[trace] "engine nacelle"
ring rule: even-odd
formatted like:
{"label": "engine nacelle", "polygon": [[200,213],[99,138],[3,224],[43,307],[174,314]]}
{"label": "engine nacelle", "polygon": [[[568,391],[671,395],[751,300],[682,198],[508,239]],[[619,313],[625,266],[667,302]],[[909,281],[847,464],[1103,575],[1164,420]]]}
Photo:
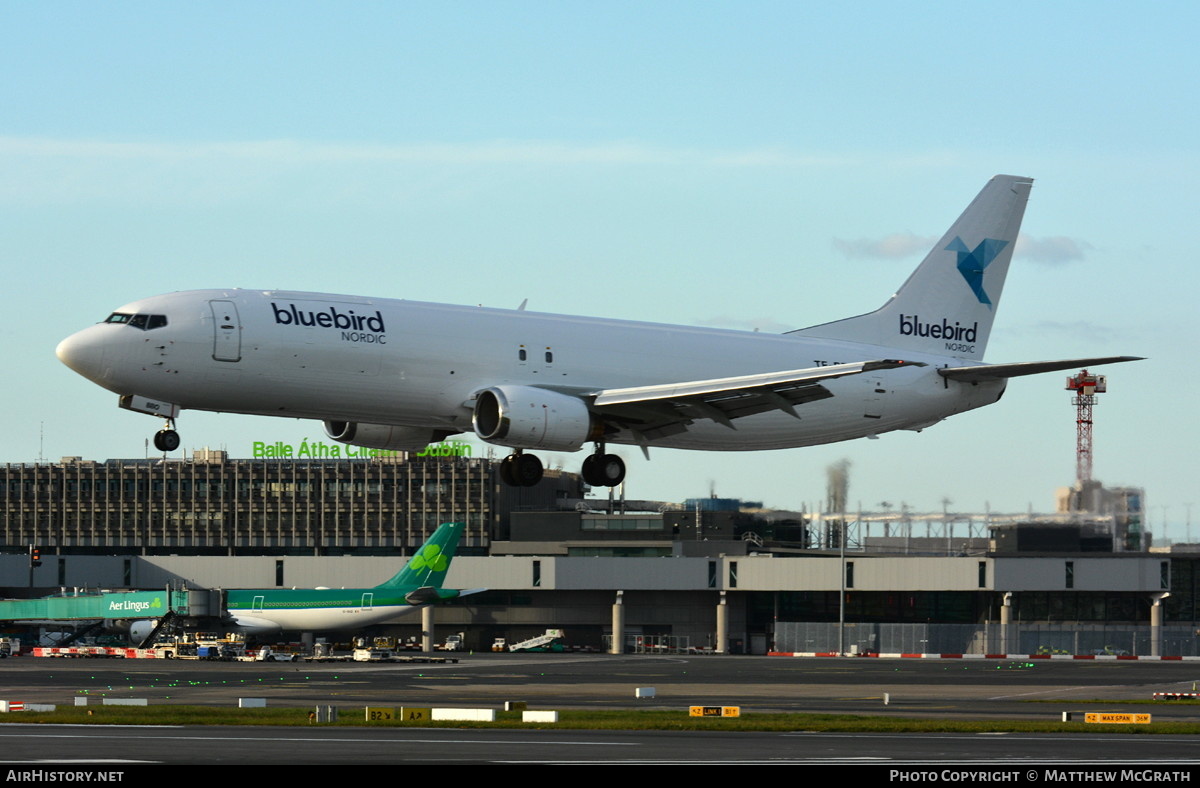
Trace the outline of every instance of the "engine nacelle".
{"label": "engine nacelle", "polygon": [[586,441],[599,439],[599,426],[583,401],[576,397],[534,387],[510,385],[503,385],[485,389],[477,394],[473,417],[474,430],[480,438],[490,443],[521,449],[543,449],[565,451],[577,451]]}
{"label": "engine nacelle", "polygon": [[129,637],[132,644],[140,644],[146,639],[158,624],[158,619],[152,620],[140,620],[132,622],[129,627]]}
{"label": "engine nacelle", "polygon": [[102,628],[105,633],[114,634],[124,634],[130,632],[133,625],[140,623],[143,620],[131,619],[105,619]]}
{"label": "engine nacelle", "polygon": [[339,421],[324,421],[324,428],[327,435],[336,441],[362,447],[398,451],[419,451],[432,442],[441,441],[451,433],[447,431],[415,427]]}

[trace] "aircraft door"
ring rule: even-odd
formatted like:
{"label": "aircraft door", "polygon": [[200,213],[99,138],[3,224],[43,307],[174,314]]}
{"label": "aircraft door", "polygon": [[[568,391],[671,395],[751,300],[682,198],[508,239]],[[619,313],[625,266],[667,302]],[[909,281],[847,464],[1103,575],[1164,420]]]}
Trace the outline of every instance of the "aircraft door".
{"label": "aircraft door", "polygon": [[363,594],[362,599],[362,606],[361,604],[363,610],[371,610],[373,607],[373,592],[368,592]]}
{"label": "aircraft door", "polygon": [[866,397],[864,417],[872,419],[881,419],[885,413],[885,398],[888,393],[884,380],[877,378],[871,378],[866,381],[869,388]]}
{"label": "aircraft door", "polygon": [[240,361],[241,341],[241,327],[236,305],[233,301],[225,300],[211,300],[210,305],[214,322],[214,339],[213,358],[218,361],[235,362]]}

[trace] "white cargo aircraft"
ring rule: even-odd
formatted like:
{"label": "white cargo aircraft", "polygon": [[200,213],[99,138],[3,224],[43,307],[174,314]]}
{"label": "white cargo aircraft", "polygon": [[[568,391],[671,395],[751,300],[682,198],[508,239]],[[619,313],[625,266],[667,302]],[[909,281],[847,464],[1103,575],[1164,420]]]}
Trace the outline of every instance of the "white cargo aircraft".
{"label": "white cargo aircraft", "polygon": [[179,292],[135,301],[59,343],[56,354],[71,369],[119,395],[119,406],[167,419],[154,444],[162,452],[179,448],[174,422],[184,408],[320,420],[330,438],[360,447],[413,451],[457,433],[472,431],[484,441],[516,450],[501,465],[502,478],[511,485],[534,485],[542,478],[542,462],[528,450],[576,451],[591,443],[596,448],[582,463],[582,478],[592,486],[616,486],[625,476],[624,462],[605,448],[612,443],[699,450],[779,449],[868,437],[899,429],[919,431],[955,414],[998,401],[1009,377],[1129,360],[1128,356],[984,365],[982,360],[1033,180],[1000,175],[989,182],[894,296],[874,312],[778,335],[320,293],[231,289]]}

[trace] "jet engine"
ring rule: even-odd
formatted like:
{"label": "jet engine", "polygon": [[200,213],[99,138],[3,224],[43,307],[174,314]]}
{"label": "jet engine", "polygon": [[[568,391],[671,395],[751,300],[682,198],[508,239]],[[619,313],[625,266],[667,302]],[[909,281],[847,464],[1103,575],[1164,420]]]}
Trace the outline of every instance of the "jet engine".
{"label": "jet engine", "polygon": [[130,619],[105,619],[103,623],[103,632],[113,634],[124,634],[130,632],[133,626],[141,623],[146,620]]}
{"label": "jet engine", "polygon": [[452,433],[442,430],[404,426],[338,421],[324,421],[324,428],[327,435],[336,441],[362,447],[398,451],[419,451],[431,443],[440,441]]}
{"label": "jet engine", "polygon": [[159,624],[159,619],[105,619],[102,626],[102,631],[109,634],[127,635],[129,643],[136,646],[145,640]]}
{"label": "jet engine", "polygon": [[128,627],[130,642],[136,645],[141,643],[148,637],[158,624],[157,618],[150,620],[140,620],[131,622]]}
{"label": "jet engine", "polygon": [[479,437],[490,443],[521,449],[543,449],[565,451],[577,451],[588,440],[598,440],[601,434],[601,425],[595,420],[584,402],[577,397],[535,387],[508,385],[501,385],[478,392],[473,415],[474,430]]}

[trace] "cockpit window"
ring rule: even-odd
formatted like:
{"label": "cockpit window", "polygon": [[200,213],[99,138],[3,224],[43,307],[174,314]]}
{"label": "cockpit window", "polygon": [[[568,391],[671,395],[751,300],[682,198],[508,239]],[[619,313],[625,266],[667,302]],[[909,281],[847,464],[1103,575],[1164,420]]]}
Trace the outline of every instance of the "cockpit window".
{"label": "cockpit window", "polygon": [[137,314],[114,312],[103,322],[108,323],[127,324],[140,330],[153,330],[167,325],[167,317],[163,315]]}

